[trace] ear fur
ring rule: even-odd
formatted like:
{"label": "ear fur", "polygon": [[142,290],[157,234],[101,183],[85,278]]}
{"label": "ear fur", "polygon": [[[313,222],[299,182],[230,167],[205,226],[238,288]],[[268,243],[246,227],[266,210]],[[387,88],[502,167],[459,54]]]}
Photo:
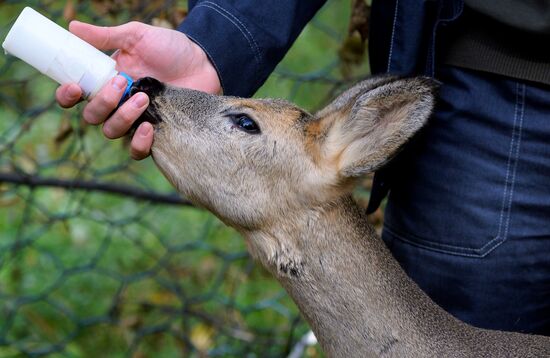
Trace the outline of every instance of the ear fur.
{"label": "ear fur", "polygon": [[398,79],[386,76],[367,80],[358,84],[342,94],[328,106],[317,114],[314,125],[323,133],[319,145],[321,160],[336,166],[340,177],[355,177],[377,170],[393,157],[406,142],[425,124],[431,113],[434,105],[434,94],[437,83],[432,79],[421,77],[405,79]]}

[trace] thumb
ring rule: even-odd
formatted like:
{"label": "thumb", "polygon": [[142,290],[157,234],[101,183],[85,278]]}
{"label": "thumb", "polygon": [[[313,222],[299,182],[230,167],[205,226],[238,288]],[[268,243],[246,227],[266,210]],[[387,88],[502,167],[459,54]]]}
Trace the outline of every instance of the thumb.
{"label": "thumb", "polygon": [[133,22],[113,27],[101,27],[77,21],[72,21],[69,25],[69,31],[80,38],[89,43],[93,46],[101,50],[108,50],[119,49],[128,50],[139,36],[140,24]]}

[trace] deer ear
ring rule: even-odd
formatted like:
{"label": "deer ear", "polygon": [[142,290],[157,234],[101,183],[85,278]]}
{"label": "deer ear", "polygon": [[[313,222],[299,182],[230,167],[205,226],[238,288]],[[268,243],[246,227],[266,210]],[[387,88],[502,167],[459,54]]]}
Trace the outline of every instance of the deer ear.
{"label": "deer ear", "polygon": [[393,157],[406,142],[425,124],[433,109],[436,84],[434,80],[422,77],[406,79],[399,79],[388,77],[383,77],[365,81],[353,87],[316,115],[316,126],[324,129],[319,146],[321,160],[336,166],[340,177],[354,177],[377,170]]}

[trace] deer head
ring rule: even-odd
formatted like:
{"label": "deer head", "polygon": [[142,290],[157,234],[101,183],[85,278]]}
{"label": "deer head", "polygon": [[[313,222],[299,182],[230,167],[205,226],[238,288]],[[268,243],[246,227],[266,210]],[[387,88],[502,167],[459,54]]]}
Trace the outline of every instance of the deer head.
{"label": "deer head", "polygon": [[193,202],[210,210],[226,223],[242,231],[260,230],[281,218],[314,206],[328,203],[349,194],[357,177],[382,167],[424,124],[432,111],[434,82],[425,78],[402,79],[391,77],[375,77],[359,83],[342,94],[324,109],[313,115],[286,101],[269,99],[249,99],[211,95],[191,90],[166,86],[151,78],[140,79],[132,91],[146,91],[151,98],[151,104],[142,119],[154,123],[155,131],[152,155],[159,168],[178,191]]}

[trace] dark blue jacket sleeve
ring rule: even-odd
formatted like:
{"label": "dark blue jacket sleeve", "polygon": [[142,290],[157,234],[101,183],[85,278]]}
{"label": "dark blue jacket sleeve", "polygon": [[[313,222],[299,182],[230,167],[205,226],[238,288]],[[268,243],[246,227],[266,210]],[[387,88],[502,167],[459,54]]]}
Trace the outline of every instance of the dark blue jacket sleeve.
{"label": "dark blue jacket sleeve", "polygon": [[246,97],[250,96],[262,85],[297,37],[305,25],[327,0],[189,0],[189,15],[178,28],[205,51],[218,73],[225,94]]}

